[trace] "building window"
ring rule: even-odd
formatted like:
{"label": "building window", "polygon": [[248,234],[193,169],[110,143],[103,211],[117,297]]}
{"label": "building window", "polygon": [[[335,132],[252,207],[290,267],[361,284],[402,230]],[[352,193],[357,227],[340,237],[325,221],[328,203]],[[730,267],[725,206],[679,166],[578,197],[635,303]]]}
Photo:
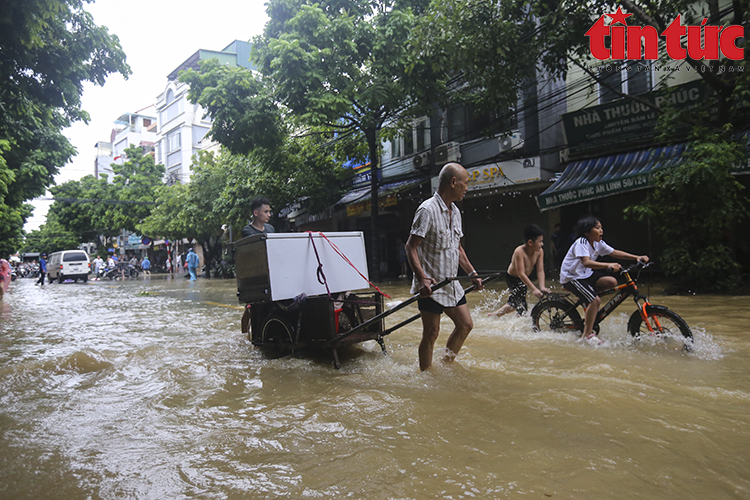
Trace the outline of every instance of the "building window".
{"label": "building window", "polygon": [[419,152],[425,151],[429,146],[427,146],[429,140],[426,136],[429,132],[428,121],[429,120],[425,119],[418,122],[416,126],[416,151]]}
{"label": "building window", "polygon": [[165,139],[166,145],[166,153],[169,154],[178,150],[181,149],[181,130],[176,130],[167,134]]}
{"label": "building window", "polygon": [[459,104],[448,108],[446,114],[447,142],[464,142],[486,137],[490,137],[498,133],[517,129],[516,111],[509,111],[503,114],[499,114],[487,111],[483,112],[477,112],[467,105]]}
{"label": "building window", "polygon": [[462,142],[467,140],[466,120],[467,108],[465,105],[455,105],[448,108],[447,113],[447,123],[448,141],[453,141]]}
{"label": "building window", "polygon": [[170,121],[176,117],[183,112],[184,107],[183,99],[180,99],[173,102],[161,111],[161,116],[162,126]]}
{"label": "building window", "polygon": [[402,138],[401,137],[397,137],[391,140],[391,157],[393,158],[397,158],[401,156],[402,155],[401,146],[401,142]]}
{"label": "building window", "polygon": [[416,122],[409,128],[403,131],[403,135],[398,136],[390,141],[391,147],[391,158],[398,158],[404,156],[408,156],[430,149],[430,141],[429,118],[424,118]]}
{"label": "building window", "polygon": [[414,153],[414,141],[413,134],[411,130],[410,130],[405,133],[404,138],[404,155],[410,155]]}
{"label": "building window", "polygon": [[601,83],[598,85],[601,105],[622,98],[622,96],[612,90],[611,88],[618,90],[623,94],[636,95],[652,91],[653,87],[652,68],[652,64],[646,60],[631,60],[624,64],[620,63],[611,63],[600,67],[599,74],[606,86]]}
{"label": "building window", "polygon": [[653,89],[652,74],[652,65],[647,61],[642,60],[638,61],[628,61],[625,83],[627,87],[625,92],[630,95],[637,95],[649,92]]}

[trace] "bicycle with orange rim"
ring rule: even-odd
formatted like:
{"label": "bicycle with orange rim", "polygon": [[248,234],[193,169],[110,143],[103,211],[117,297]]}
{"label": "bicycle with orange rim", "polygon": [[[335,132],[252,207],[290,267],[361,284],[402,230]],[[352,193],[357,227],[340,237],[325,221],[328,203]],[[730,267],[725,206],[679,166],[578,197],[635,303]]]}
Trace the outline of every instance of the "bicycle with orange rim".
{"label": "bicycle with orange rim", "polygon": [[[637,340],[653,339],[669,348],[690,351],[693,345],[693,335],[687,323],[675,312],[664,306],[651,304],[645,295],[640,294],[635,280],[631,276],[631,272],[640,271],[651,264],[639,262],[620,272],[626,282],[596,294],[600,296],[615,293],[612,298],[601,306],[592,329],[597,335],[600,330],[600,323],[629,297],[633,297],[637,309],[629,318],[627,330]],[[546,294],[531,311],[533,326],[536,331],[569,332],[576,332],[580,335],[584,328],[584,322],[578,310],[579,306],[583,308],[582,299],[574,302],[566,294]]]}

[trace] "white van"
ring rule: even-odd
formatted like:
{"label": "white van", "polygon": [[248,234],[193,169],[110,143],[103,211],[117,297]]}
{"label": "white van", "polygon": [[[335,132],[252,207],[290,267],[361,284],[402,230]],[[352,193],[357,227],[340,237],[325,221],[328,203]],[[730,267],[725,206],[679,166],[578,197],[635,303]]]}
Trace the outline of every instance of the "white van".
{"label": "white van", "polygon": [[56,280],[61,283],[68,278],[76,281],[80,278],[84,283],[88,281],[89,267],[89,256],[84,250],[67,250],[53,253],[49,257],[47,263],[48,277],[50,282]]}

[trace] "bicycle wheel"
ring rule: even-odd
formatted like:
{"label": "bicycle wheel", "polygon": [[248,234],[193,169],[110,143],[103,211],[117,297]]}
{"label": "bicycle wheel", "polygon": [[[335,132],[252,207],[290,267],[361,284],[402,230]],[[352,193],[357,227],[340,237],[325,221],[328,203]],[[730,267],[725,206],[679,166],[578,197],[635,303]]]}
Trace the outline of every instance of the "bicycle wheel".
{"label": "bicycle wheel", "polygon": [[563,333],[570,332],[578,334],[583,331],[584,324],[573,304],[563,300],[549,300],[539,302],[532,310],[532,316],[533,326],[535,331],[545,331],[559,333]]}
{"label": "bicycle wheel", "polygon": [[692,350],[693,338],[692,333],[686,322],[678,315],[664,306],[648,305],[646,310],[648,317],[644,322],[639,311],[634,311],[628,323],[628,330],[635,339],[640,340],[651,338],[659,341],[665,347],[676,350],[684,349],[688,351]]}

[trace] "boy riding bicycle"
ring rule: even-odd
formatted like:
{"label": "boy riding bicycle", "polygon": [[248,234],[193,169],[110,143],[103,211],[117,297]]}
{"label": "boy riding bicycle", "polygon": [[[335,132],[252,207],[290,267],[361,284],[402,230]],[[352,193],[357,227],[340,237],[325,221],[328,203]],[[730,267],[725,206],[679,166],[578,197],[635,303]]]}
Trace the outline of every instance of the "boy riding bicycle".
{"label": "boy riding bicycle", "polygon": [[603,231],[601,223],[596,217],[589,215],[581,218],[576,227],[579,238],[572,244],[565,257],[561,266],[560,281],[564,288],[574,294],[581,299],[585,310],[585,321],[583,338],[594,338],[593,326],[601,304],[601,299],[595,291],[611,288],[617,285],[617,280],[613,274],[621,269],[620,263],[597,262],[597,257],[609,255],[619,259],[627,259],[648,262],[650,258],[646,255],[639,256],[615,249],[610,246],[603,241]]}
{"label": "boy riding bicycle", "polygon": [[[499,317],[516,310],[519,315],[523,315],[528,308],[526,299],[527,289],[531,289],[532,293],[538,298],[542,297],[544,293],[550,293],[545,284],[543,241],[544,232],[538,225],[532,224],[524,228],[524,235],[525,243],[517,247],[514,251],[511,262],[507,270],[506,279],[509,292],[508,302],[504,306],[488,315]],[[539,288],[535,287],[531,279],[531,273],[536,269]]]}

